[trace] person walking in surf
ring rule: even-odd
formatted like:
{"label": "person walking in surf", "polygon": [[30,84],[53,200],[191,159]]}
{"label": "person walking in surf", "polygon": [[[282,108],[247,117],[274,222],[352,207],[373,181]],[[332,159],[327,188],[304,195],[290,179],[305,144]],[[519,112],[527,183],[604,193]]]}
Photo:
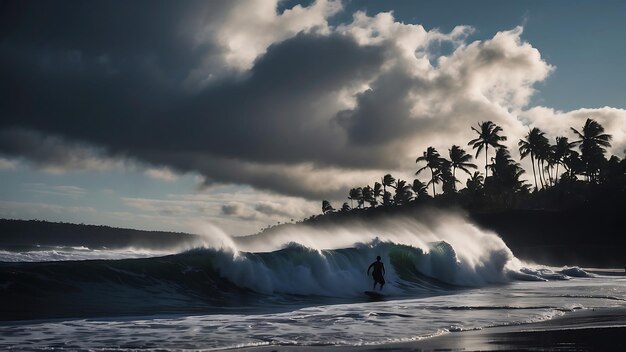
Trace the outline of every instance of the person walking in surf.
{"label": "person walking in surf", "polygon": [[377,255],[376,260],[376,262],[374,262],[368,267],[367,274],[369,276],[370,271],[373,267],[372,276],[374,280],[373,290],[375,290],[376,284],[379,283],[381,292],[385,283],[384,277],[385,271],[384,265],[381,261],[381,257]]}

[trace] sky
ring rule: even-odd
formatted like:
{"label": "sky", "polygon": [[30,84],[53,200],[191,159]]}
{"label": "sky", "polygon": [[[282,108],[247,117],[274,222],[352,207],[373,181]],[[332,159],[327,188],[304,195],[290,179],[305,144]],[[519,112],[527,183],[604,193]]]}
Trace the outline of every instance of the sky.
{"label": "sky", "polygon": [[[587,118],[598,120],[613,137],[610,153],[623,159],[626,148],[626,39],[626,1],[305,1],[79,1],[54,2],[8,1],[0,5],[0,218],[33,219],[198,233],[218,230],[233,235],[250,234],[270,225],[298,220],[321,212],[321,199],[328,199],[337,207],[346,200],[348,188],[372,184],[388,173],[411,182],[418,167],[414,160],[430,145],[445,155],[453,143],[471,151],[466,142],[475,137],[470,127],[488,119],[502,127],[514,159],[518,160],[517,143],[533,126],[544,130],[552,142],[558,136],[574,137],[569,127],[581,128]],[[475,163],[484,166],[481,155]],[[530,170],[527,159],[521,165]]]}

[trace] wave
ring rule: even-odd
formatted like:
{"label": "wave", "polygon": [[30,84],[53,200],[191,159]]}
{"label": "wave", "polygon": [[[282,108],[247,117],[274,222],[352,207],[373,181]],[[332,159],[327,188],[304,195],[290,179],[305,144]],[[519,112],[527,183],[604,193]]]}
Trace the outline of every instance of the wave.
{"label": "wave", "polygon": [[[176,254],[147,258],[119,259],[119,256],[141,256],[146,253],[103,251],[99,253],[85,248],[40,248],[32,258],[44,258],[48,252],[55,254],[52,262],[0,262],[0,310],[4,313],[1,319],[18,319],[104,315],[198,312],[202,313],[232,311],[342,302],[366,301],[362,292],[371,288],[373,281],[366,273],[368,267],[379,254],[386,268],[384,293],[393,297],[416,297],[442,294],[470,288],[519,280],[564,280],[572,276],[585,277],[590,275],[580,268],[563,269],[559,272],[526,268],[496,234],[483,230],[472,224],[461,214],[448,212],[424,211],[411,217],[391,216],[369,221],[351,222],[329,226],[287,226],[253,236],[234,238],[209,225],[202,239],[204,246]],[[61,261],[57,258],[93,259],[94,255],[103,256],[96,260]],[[14,256],[23,256],[25,252],[15,251]]]}
{"label": "wave", "polygon": [[0,250],[0,262],[36,262],[59,261],[93,260],[100,259],[112,259],[141,258],[161,256],[172,254],[170,251],[157,251],[131,248],[119,249],[93,249],[82,246],[44,246],[38,245],[36,246],[23,246],[8,248],[8,250]]}
{"label": "wave", "polygon": [[[377,255],[381,255],[386,269],[384,293],[394,296],[414,296],[439,294],[461,289],[510,281],[512,272],[530,276],[534,274],[516,271],[507,265],[515,259],[508,251],[498,248],[483,254],[483,259],[471,261],[460,258],[452,245],[444,241],[430,243],[423,248],[376,239],[367,243],[359,243],[347,248],[320,250],[293,243],[271,252],[241,252],[228,249],[200,248],[174,255],[152,258],[109,260],[95,260],[28,263],[0,263],[0,310],[4,311],[3,319],[25,319],[76,316],[194,312],[207,312],[297,304],[305,304],[312,300],[328,302],[363,300],[362,292],[372,286],[371,277],[367,277],[366,270]],[[544,278],[557,279],[546,274]]]}

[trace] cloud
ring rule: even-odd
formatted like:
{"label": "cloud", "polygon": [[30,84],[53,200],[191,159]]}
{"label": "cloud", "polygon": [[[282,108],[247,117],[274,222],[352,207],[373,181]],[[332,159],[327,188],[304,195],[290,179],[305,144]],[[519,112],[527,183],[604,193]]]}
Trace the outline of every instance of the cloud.
{"label": "cloud", "polygon": [[176,181],[178,179],[178,175],[171,170],[167,168],[148,168],[144,173],[149,177],[155,179],[170,182]]}
{"label": "cloud", "polygon": [[0,158],[0,171],[13,170],[17,169],[18,163],[18,161],[16,160],[12,160],[4,158]]}
{"label": "cloud", "polygon": [[306,7],[299,5],[285,9],[281,14],[277,13],[278,0],[254,0],[252,1],[226,1],[214,2],[184,27],[193,40],[194,48],[212,48],[209,54],[205,53],[200,65],[191,70],[185,83],[195,87],[199,87],[224,77],[224,73],[244,72],[252,68],[255,60],[264,53],[270,45],[283,41],[300,33],[329,33],[327,18],[342,10],[341,1],[319,0]]}
{"label": "cloud", "polygon": [[578,138],[571,132],[570,126],[580,131],[584,125],[587,118],[591,118],[597,121],[605,128],[605,133],[612,134],[611,148],[607,148],[610,154],[623,158],[626,150],[626,110],[622,109],[607,107],[591,109],[587,108],[579,109],[565,112],[546,107],[538,106],[523,112],[520,116],[523,119],[531,126],[539,128],[546,133],[553,144],[557,136],[567,136],[571,142]]}
{"label": "cloud", "polygon": [[115,157],[107,155],[104,149],[83,142],[69,141],[59,136],[20,128],[7,128],[0,131],[0,151],[12,155],[23,158],[36,164],[45,171],[52,173],[64,173],[70,171],[95,170],[108,170],[125,168],[130,162],[123,157]]}
{"label": "cloud", "polygon": [[157,199],[126,197],[121,198],[122,202],[131,209],[125,213],[133,213],[147,220],[163,224],[167,224],[167,228],[178,229],[184,229],[192,232],[208,223],[228,229],[230,235],[247,235],[258,231],[269,223],[289,222],[293,219],[301,219],[320,212],[319,202],[311,202],[295,197],[289,197],[248,189],[216,187],[209,190],[201,191],[195,194],[180,194],[170,195],[165,199]]}
{"label": "cloud", "polygon": [[[312,199],[341,199],[348,188],[373,182],[389,171],[402,178],[413,178],[415,157],[432,144],[443,154],[453,144],[464,145],[474,136],[469,127],[488,119],[503,127],[513,150],[532,119],[540,128],[544,121],[555,121],[561,113],[528,106],[537,83],[545,80],[555,68],[543,59],[539,51],[522,39],[523,27],[502,31],[487,39],[471,41],[472,27],[458,26],[448,33],[396,21],[391,13],[355,13],[351,22],[330,25],[330,19],[342,9],[339,2],[317,0],[307,7],[295,6],[279,12],[275,1],[170,2],[142,3],[96,2],[70,10],[75,4],[36,4],[20,13],[0,47],[1,92],[0,153],[12,158],[25,158],[51,170],[70,170],[148,164],[147,176],[172,180],[178,173],[198,172],[209,187],[218,184],[247,184],[259,190]],[[229,204],[215,213],[240,212],[246,216],[271,216],[272,207],[238,206]],[[167,209],[150,202],[126,200],[129,206],[170,214],[189,211],[179,204]],[[607,132],[616,134],[616,144],[623,144],[618,132],[621,118],[612,118],[608,111],[588,111],[607,123]],[[441,45],[451,46],[451,52],[440,51]]]}
{"label": "cloud", "polygon": [[40,194],[58,196],[74,198],[78,198],[84,196],[87,192],[86,190],[80,187],[68,185],[58,185],[54,186],[40,183],[27,183],[23,185],[28,191]]}
{"label": "cloud", "polygon": [[47,218],[53,220],[59,220],[63,219],[63,215],[71,214],[80,216],[91,215],[98,212],[92,207],[78,206],[80,207],[68,206],[64,206],[40,202],[28,202],[6,201],[0,201],[0,218],[22,218],[38,219]]}
{"label": "cloud", "polygon": [[186,203],[188,202],[140,198],[122,197],[121,200],[128,206],[147,213],[156,213],[165,216],[179,216],[191,212],[198,213],[198,209],[192,209],[193,204]]}
{"label": "cloud", "polygon": [[236,203],[234,204],[225,204],[221,206],[221,214],[234,218],[241,219],[241,220],[250,221],[259,220],[258,214],[251,208],[241,204]]}

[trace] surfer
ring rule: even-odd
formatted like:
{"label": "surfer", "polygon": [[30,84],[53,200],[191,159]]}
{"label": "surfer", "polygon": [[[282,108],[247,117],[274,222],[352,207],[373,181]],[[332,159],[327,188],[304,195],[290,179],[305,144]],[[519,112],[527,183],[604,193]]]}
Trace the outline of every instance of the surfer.
{"label": "surfer", "polygon": [[376,262],[374,262],[368,267],[367,274],[369,276],[370,271],[373,267],[372,276],[374,280],[373,290],[375,290],[376,284],[379,283],[381,292],[385,283],[384,277],[385,271],[384,265],[381,261],[381,257],[377,255],[376,260]]}

